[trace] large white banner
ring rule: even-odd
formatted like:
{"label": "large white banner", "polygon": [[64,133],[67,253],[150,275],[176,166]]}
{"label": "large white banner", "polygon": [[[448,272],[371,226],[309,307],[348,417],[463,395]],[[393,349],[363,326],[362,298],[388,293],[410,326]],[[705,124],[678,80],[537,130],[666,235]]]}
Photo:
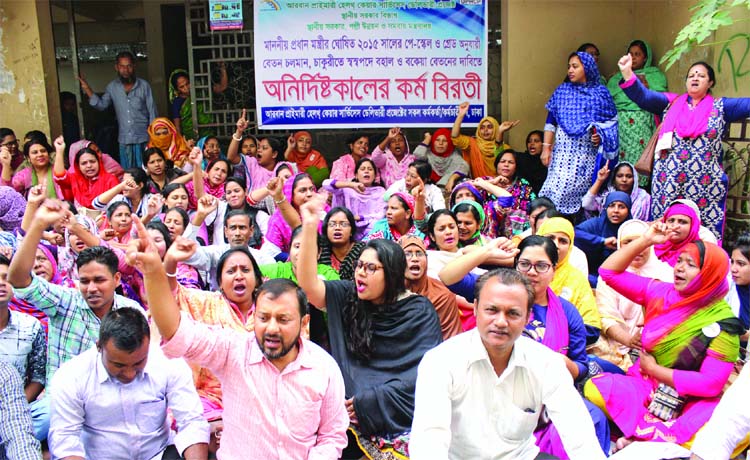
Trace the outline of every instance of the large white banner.
{"label": "large white banner", "polygon": [[289,1],[265,0],[255,2],[255,30],[254,34],[257,113],[260,128],[271,129],[379,127],[404,126],[445,126],[453,124],[459,102],[470,101],[471,107],[464,121],[465,126],[476,123],[485,115],[487,94],[487,0],[427,1]]}

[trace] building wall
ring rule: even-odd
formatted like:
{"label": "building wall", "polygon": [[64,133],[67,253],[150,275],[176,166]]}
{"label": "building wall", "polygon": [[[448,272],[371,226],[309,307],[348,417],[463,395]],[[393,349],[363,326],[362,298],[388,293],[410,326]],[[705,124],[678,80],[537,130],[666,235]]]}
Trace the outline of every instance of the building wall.
{"label": "building wall", "polygon": [[11,127],[20,138],[29,130],[38,129],[48,133],[61,131],[61,120],[59,112],[58,82],[54,59],[54,51],[51,28],[43,26],[51,23],[48,1],[4,0],[0,5],[0,108],[0,126]]}

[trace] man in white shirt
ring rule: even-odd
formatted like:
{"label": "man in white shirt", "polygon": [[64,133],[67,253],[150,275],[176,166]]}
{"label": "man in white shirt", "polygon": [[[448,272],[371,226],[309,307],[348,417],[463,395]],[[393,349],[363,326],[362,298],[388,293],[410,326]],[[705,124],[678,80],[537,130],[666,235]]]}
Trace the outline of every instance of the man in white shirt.
{"label": "man in white shirt", "polygon": [[533,340],[521,336],[529,317],[534,298],[530,282],[516,270],[498,269],[482,275],[477,284],[474,307],[477,320],[476,329],[452,338],[425,354],[419,368],[416,389],[415,409],[410,442],[411,460],[465,459],[526,460],[555,458],[539,454],[533,433],[544,409],[558,429],[563,445],[571,458],[597,460],[605,458],[596,438],[593,424],[560,355]]}
{"label": "man in white shirt", "polygon": [[[97,345],[65,363],[56,372],[52,380],[51,421],[48,441],[53,458],[69,459],[148,460],[169,459],[206,460],[208,453],[209,427],[203,416],[203,410],[194,386],[190,369],[183,360],[168,360],[157,346],[150,347],[150,330],[143,313],[129,307],[110,311],[102,320]],[[177,433],[172,440],[167,412],[169,407],[176,422]]]}

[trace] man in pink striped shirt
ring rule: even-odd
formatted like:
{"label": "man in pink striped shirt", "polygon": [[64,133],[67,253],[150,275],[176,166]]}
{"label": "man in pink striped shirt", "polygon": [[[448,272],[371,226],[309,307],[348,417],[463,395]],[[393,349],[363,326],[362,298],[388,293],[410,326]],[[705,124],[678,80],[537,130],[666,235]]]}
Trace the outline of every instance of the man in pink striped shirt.
{"label": "man in pink striped shirt", "polygon": [[[224,428],[217,457],[228,459],[338,459],[347,443],[346,430],[350,422],[344,404],[345,398],[343,377],[334,359],[316,344],[300,338],[300,333],[309,321],[306,296],[292,281],[281,279],[270,280],[259,287],[255,297],[255,321],[253,334],[214,328],[195,322],[187,315],[182,315],[171,291],[160,258],[141,223],[136,221],[140,239],[132,242],[127,254],[128,260],[143,272],[152,316],[164,340],[163,349],[168,357],[184,356],[188,360],[212,371],[222,382],[224,405]],[[238,266],[235,270],[240,273],[245,267]]]}

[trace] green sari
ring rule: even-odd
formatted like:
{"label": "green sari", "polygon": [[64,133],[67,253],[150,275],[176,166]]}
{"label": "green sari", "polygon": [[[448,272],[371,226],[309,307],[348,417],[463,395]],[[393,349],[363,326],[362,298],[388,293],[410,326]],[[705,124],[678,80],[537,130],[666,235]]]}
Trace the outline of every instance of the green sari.
{"label": "green sari", "polygon": [[[209,124],[213,123],[213,117],[205,112],[204,104],[197,104],[197,114],[198,124],[202,126],[198,129],[198,135],[195,134],[192,116],[192,102],[189,95],[181,105],[179,114],[180,116],[180,129],[183,136],[187,139],[198,139],[203,137],[215,135],[214,131],[210,128],[203,126]],[[183,69],[176,69],[170,74],[169,81],[169,99],[172,104],[176,98],[180,97],[178,92],[172,81],[174,76],[179,73],[188,73]]]}

